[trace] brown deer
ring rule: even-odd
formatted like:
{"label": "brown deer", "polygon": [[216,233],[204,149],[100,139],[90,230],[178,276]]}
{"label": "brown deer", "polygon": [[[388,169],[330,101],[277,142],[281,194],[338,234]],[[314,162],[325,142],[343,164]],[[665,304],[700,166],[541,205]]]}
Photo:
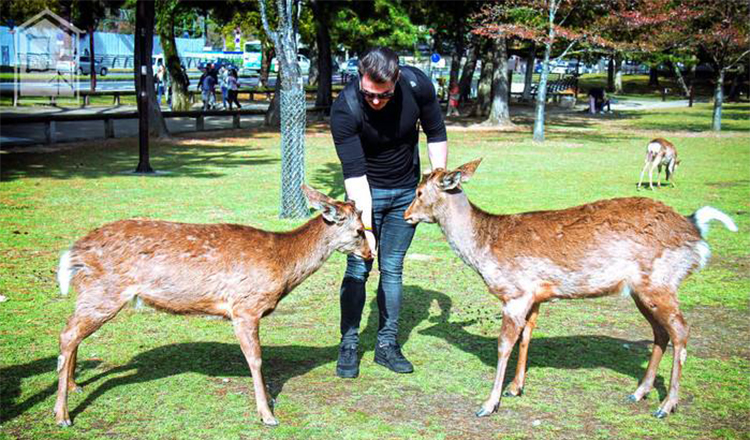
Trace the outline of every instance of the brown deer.
{"label": "brown deer", "polygon": [[681,163],[677,156],[676,147],[670,142],[662,138],[658,138],[651,141],[647,146],[647,153],[644,166],[641,173],[637,189],[640,190],[646,169],[649,169],[649,188],[653,190],[652,176],[654,168],[657,168],[657,185],[661,188],[660,174],[663,165],[665,167],[666,175],[666,181],[675,187],[674,180],[675,167]]}
{"label": "brown deer", "polygon": [[473,205],[462,190],[461,183],[470,180],[481,159],[464,165],[453,171],[437,169],[425,176],[417,188],[416,197],[405,213],[405,219],[412,224],[421,222],[438,223],[450,245],[463,261],[480,274],[489,289],[503,304],[502,328],[498,341],[498,364],[494,385],[490,395],[476,415],[486,416],[496,411],[499,405],[507,363],[516,342],[521,337],[516,374],[504,396],[519,396],[523,391],[528,348],[541,303],[554,299],[596,297],[619,292],[630,295],[653,329],[654,347],[644,378],[630,397],[630,401],[639,401],[652,389],[659,363],[670,339],[675,350],[669,393],[654,415],[663,419],[678,405],[679,380],[687,352],[688,326],[680,311],[676,293],[680,284],[687,275],[705,265],[710,255],[709,247],[703,239],[710,220],[719,220],[732,231],[738,230],[730,218],[714,208],[704,206],[689,217],[682,216],[666,205],[648,198],[623,198],[601,201],[562,210],[532,212],[508,215],[491,215]]}
{"label": "brown deer", "polygon": [[172,313],[217,315],[231,320],[252,375],[257,409],[263,422],[268,425],[279,424],[270,408],[261,371],[261,349],[259,339],[259,320],[274,310],[281,299],[320,267],[336,250],[371,260],[372,254],[364,235],[364,226],[353,202],[338,202],[311,188],[302,186],[311,205],[323,213],[296,229],[286,232],[269,232],[248,226],[229,224],[190,224],[151,220],[123,220],[104,225],[76,242],[61,258],[58,277],[62,294],[66,295],[71,284],[78,293],[75,311],[60,336],[59,379],[55,413],[56,422],[61,426],[71,426],[67,405],[68,391],[77,390],[74,375],[78,345],[87,337],[116,315],[125,304],[137,297],[152,306]]}

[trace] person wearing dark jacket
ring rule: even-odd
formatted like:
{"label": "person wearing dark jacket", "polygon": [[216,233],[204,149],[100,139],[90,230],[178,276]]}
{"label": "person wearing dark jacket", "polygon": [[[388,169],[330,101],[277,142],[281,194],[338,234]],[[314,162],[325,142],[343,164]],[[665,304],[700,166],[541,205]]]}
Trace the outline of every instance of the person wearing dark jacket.
{"label": "person wearing dark jacket", "polygon": [[212,65],[208,63],[203,74],[200,78],[198,84],[198,89],[202,92],[203,108],[202,106],[203,111],[212,109],[215,105],[215,89],[217,82],[217,76],[213,69]]}
{"label": "person wearing dark jacket", "polygon": [[[332,106],[331,129],[336,150],[341,163],[347,197],[361,210],[365,235],[373,251],[377,242],[380,276],[377,294],[379,317],[375,362],[399,373],[411,373],[414,367],[404,356],[397,341],[399,315],[402,301],[402,274],[404,258],[416,228],[404,221],[404,212],[415,197],[415,190],[421,176],[418,145],[418,120],[427,137],[428,156],[433,168],[445,168],[447,160],[447,139],[444,121],[434,88],[428,77],[418,69],[399,65],[398,55],[389,48],[377,47],[368,51],[359,61],[359,76],[347,85]],[[356,257],[348,257],[346,270],[340,291],[341,319],[340,323],[341,337],[336,373],[340,378],[355,378],[359,373],[358,345],[360,321],[365,302],[365,286],[373,264]]]}

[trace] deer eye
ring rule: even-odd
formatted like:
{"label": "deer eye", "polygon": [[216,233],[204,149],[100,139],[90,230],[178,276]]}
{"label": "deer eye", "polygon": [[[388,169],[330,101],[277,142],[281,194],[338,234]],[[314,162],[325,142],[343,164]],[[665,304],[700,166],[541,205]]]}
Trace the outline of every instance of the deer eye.
{"label": "deer eye", "polygon": [[422,196],[422,191],[420,190],[418,190],[416,195],[417,195],[418,198]]}

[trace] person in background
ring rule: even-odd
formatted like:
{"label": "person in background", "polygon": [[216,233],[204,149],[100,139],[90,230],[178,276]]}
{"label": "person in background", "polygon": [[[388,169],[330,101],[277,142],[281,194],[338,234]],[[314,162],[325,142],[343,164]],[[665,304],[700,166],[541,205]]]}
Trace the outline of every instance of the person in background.
{"label": "person in background", "polygon": [[607,96],[604,88],[599,87],[595,87],[590,89],[588,93],[590,106],[588,111],[592,114],[601,113],[605,113],[604,108],[606,105],[607,112],[611,113],[610,100]]}
{"label": "person in background", "polygon": [[460,116],[459,108],[460,96],[460,89],[458,83],[453,82],[449,90],[449,94],[448,107],[446,116],[451,116],[453,115]]}
{"label": "person in background", "polygon": [[[378,247],[379,284],[377,290],[379,321],[375,351],[375,362],[397,373],[411,373],[414,367],[404,356],[397,341],[398,324],[403,292],[402,277],[404,258],[414,235],[415,227],[404,220],[404,212],[413,200],[421,176],[418,145],[419,133],[417,124],[418,120],[427,136],[428,157],[433,168],[445,168],[448,154],[446,129],[433,84],[423,72],[410,66],[399,66],[399,57],[392,49],[376,46],[359,59],[359,75],[347,84],[332,106],[331,129],[336,151],[341,162],[347,199],[354,201],[358,209],[362,210],[363,232],[373,251]],[[365,303],[366,285],[373,264],[357,257],[348,257],[346,271],[340,288],[341,336],[336,373],[341,378],[353,378],[359,375],[358,347],[360,322]]]}
{"label": "person in background", "polygon": [[162,97],[165,91],[165,82],[166,70],[161,60],[159,59],[156,72],[154,75],[154,81],[156,89],[157,95],[157,102],[160,107],[162,102]]}
{"label": "person in background", "polygon": [[227,109],[228,95],[229,87],[228,80],[230,75],[229,70],[225,65],[221,65],[219,72],[219,83],[221,88],[223,109]]}
{"label": "person in background", "polygon": [[229,109],[232,110],[233,103],[235,103],[238,109],[242,108],[238,100],[238,94],[239,84],[238,75],[236,70],[232,70],[228,78],[228,95]]}
{"label": "person in background", "polygon": [[213,65],[211,63],[207,63],[204,72],[200,78],[198,84],[198,90],[202,92],[203,108],[202,106],[203,111],[212,109],[215,105],[215,97],[216,75],[213,69]]}

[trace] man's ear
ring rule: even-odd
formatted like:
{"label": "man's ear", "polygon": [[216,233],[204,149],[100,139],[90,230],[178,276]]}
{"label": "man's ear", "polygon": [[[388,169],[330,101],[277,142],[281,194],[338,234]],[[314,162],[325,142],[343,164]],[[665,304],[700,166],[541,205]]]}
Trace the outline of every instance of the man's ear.
{"label": "man's ear", "polygon": [[447,191],[455,189],[460,183],[464,183],[470,180],[483,158],[480,158],[465,164],[453,171],[446,174],[442,179],[440,183],[441,190]]}
{"label": "man's ear", "polygon": [[320,192],[308,186],[303,184],[302,188],[312,208],[317,210],[321,210],[323,218],[328,221],[336,223],[340,222],[345,218],[341,214],[335,200],[334,200]]}

